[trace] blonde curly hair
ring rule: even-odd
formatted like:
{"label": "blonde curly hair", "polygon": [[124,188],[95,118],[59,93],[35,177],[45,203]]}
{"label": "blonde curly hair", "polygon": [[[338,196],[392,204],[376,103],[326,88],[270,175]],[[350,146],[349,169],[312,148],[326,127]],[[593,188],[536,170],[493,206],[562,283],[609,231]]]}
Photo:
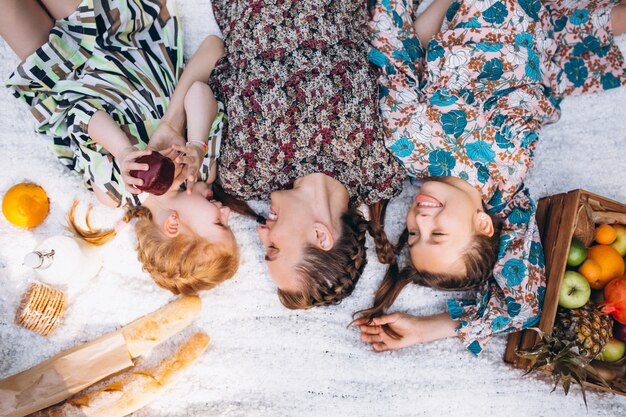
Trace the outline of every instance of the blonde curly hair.
{"label": "blonde curly hair", "polygon": [[[166,236],[153,221],[151,211],[141,205],[127,210],[122,221],[129,223],[133,218],[137,218],[134,228],[136,233],[138,259],[142,263],[144,271],[148,272],[157,284],[175,294],[194,295],[200,291],[210,289],[233,276],[238,269],[239,261],[238,249],[222,243],[210,242],[197,235],[179,235],[173,238]],[[94,229],[89,222],[90,208],[86,216],[86,230],[75,223],[75,212],[78,202],[74,202],[68,217],[70,230],[89,243],[100,246],[112,240],[118,234],[115,229],[106,230]]]}

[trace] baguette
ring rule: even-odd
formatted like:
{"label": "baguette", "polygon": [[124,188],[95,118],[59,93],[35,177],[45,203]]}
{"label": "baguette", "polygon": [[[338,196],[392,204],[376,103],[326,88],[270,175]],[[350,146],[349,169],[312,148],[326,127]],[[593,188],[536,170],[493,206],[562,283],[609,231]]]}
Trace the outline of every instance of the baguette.
{"label": "baguette", "polygon": [[206,349],[210,339],[206,334],[200,332],[192,335],[180,348],[176,353],[162,361],[157,367],[143,372],[133,372],[121,380],[110,384],[99,390],[75,396],[62,405],[54,406],[31,415],[31,417],[120,417],[125,416],[139,409],[161,395],[172,383],[174,378],[194,363]]}
{"label": "baguette", "polygon": [[156,311],[138,319],[122,328],[121,331],[127,344],[127,347],[132,358],[136,358],[150,351],[156,346],[182,330],[191,324],[199,315],[201,311],[202,303],[199,297],[194,296],[180,298],[164,306]]}

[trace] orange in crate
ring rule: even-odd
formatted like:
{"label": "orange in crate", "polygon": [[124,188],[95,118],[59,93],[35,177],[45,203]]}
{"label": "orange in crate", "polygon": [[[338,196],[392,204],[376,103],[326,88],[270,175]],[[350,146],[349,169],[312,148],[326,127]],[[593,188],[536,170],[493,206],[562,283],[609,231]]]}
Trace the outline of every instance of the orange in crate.
{"label": "orange in crate", "polygon": [[610,225],[606,224],[602,224],[596,228],[595,233],[595,241],[600,244],[609,245],[613,243],[617,239],[617,234],[615,228]]}
{"label": "orange in crate", "polygon": [[602,268],[600,264],[596,261],[591,259],[586,259],[583,263],[578,270],[579,273],[585,277],[590,284],[594,283],[598,283],[602,281]]}
{"label": "orange in crate", "polygon": [[32,228],[42,223],[49,213],[49,200],[45,191],[38,185],[31,183],[22,183],[14,186],[8,190],[3,199],[2,206],[2,211],[6,219],[15,226],[26,228]]}
{"label": "orange in crate", "polygon": [[615,248],[607,245],[598,245],[590,247],[587,254],[587,259],[581,268],[581,271],[587,262],[594,261],[600,266],[601,270],[599,277],[594,276],[592,280],[591,280],[581,272],[581,274],[587,278],[592,288],[597,289],[603,288],[613,279],[623,275],[625,267],[624,260],[620,255]]}

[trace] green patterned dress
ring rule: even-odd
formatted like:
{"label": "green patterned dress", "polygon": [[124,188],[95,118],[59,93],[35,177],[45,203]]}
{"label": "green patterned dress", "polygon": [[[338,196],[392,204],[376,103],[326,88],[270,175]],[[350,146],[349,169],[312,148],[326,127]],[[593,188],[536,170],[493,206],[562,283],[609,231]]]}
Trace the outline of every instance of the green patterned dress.
{"label": "green patterned dress", "polygon": [[[75,12],[68,17],[57,21],[50,32],[48,41],[19,65],[6,83],[15,97],[29,107],[36,120],[36,130],[51,138],[50,146],[58,158],[70,169],[82,176],[85,186],[92,191],[95,186],[121,205],[139,205],[143,197],[133,195],[125,189],[119,168],[112,155],[90,138],[87,129],[90,118],[96,111],[104,111],[111,115],[138,148],[143,150],[165,112],[183,67],[182,29],[171,0],[83,0]],[[219,141],[224,112],[220,111],[212,127],[212,139]],[[205,160],[202,170],[203,181],[209,175],[209,160],[214,160],[216,155],[209,155]]]}

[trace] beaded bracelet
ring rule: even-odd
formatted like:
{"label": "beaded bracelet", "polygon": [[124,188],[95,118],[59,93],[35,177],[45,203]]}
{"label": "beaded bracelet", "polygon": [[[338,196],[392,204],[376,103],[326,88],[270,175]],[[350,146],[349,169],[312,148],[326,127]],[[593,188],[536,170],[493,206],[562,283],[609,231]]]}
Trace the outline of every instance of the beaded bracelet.
{"label": "beaded bracelet", "polygon": [[195,144],[193,143],[198,144],[203,148],[205,155],[208,151],[208,144],[203,141],[199,140],[188,140],[186,145]]}

